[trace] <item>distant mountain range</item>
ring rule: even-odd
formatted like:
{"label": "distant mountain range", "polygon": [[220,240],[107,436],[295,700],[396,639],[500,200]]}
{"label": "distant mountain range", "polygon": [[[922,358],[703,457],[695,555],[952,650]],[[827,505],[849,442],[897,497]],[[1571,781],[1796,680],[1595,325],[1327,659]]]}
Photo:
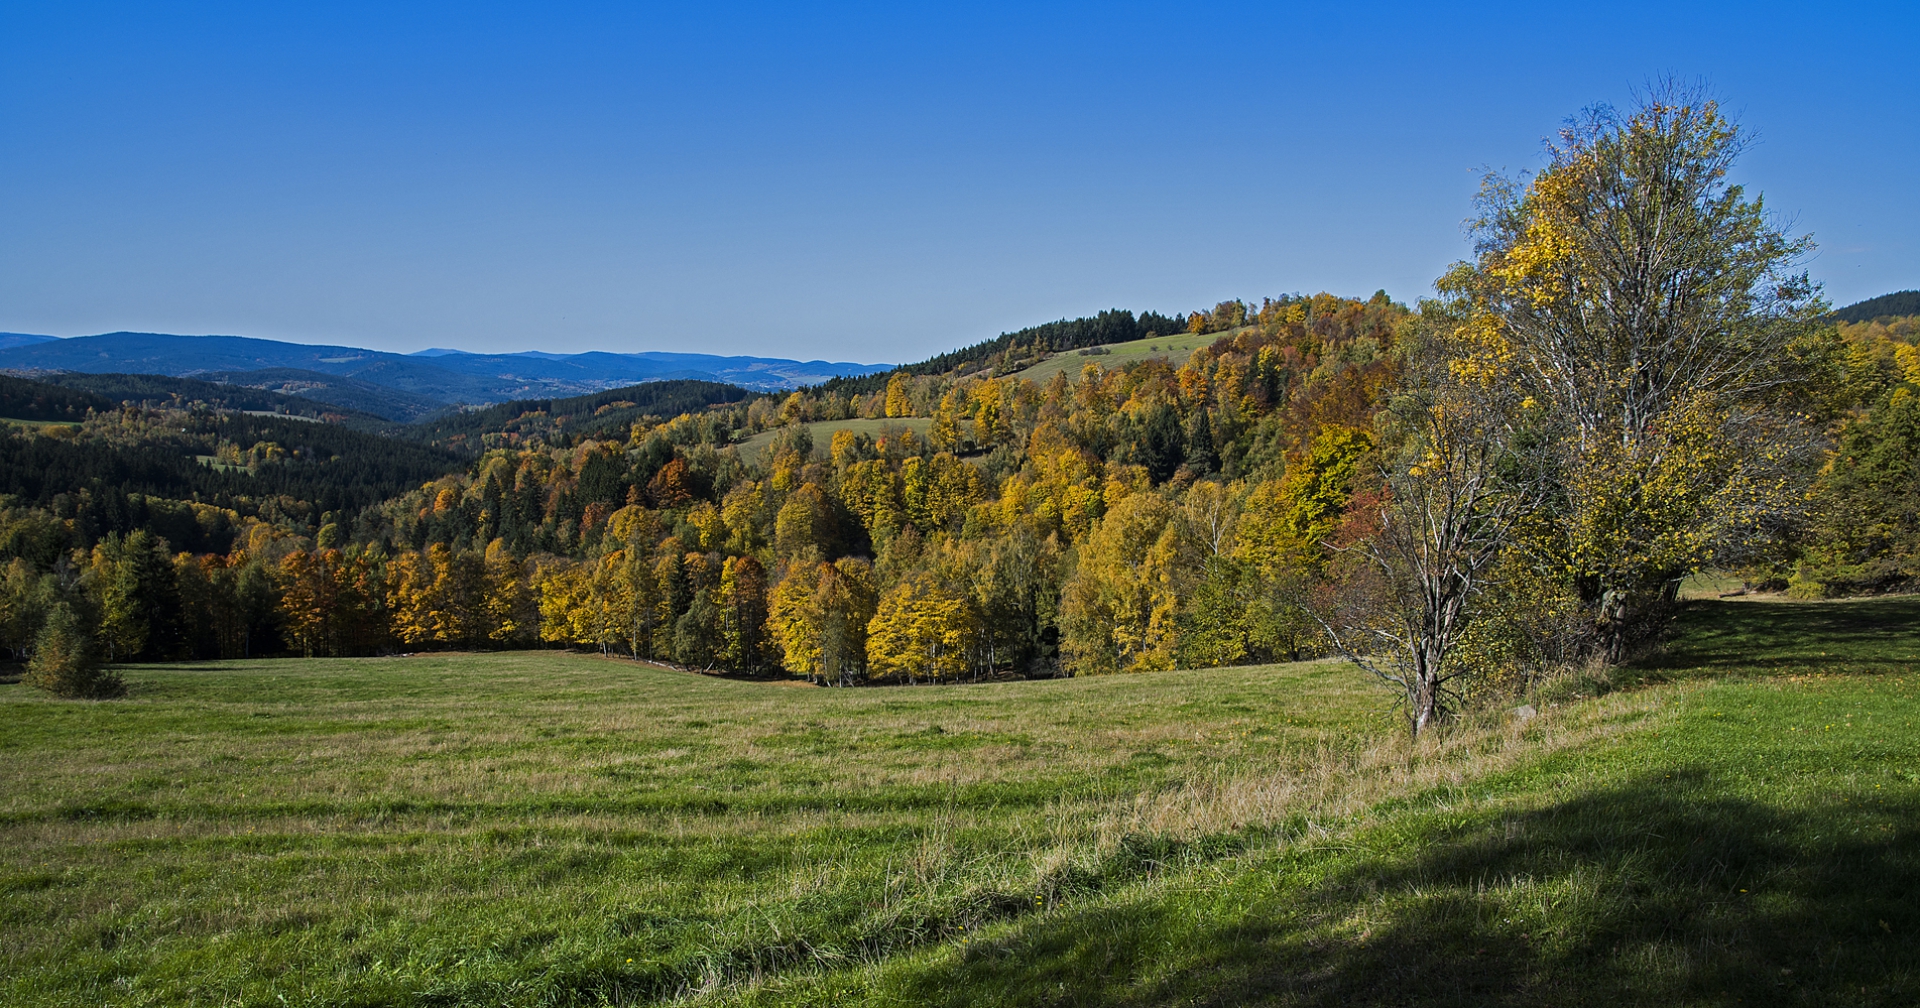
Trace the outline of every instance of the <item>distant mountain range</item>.
{"label": "distant mountain range", "polygon": [[55,371],[168,375],[276,391],[396,420],[412,420],[458,405],[475,405],[530,398],[578,395],[649,381],[686,378],[728,383],[759,391],[772,391],[816,384],[832,378],[892,371],[892,365],[655,352],[558,354],[537,352],[491,355],[436,348],[406,355],[339,346],[320,346],[234,336],[196,336],[119,332],[71,339],[0,332],[0,370],[29,373]]}

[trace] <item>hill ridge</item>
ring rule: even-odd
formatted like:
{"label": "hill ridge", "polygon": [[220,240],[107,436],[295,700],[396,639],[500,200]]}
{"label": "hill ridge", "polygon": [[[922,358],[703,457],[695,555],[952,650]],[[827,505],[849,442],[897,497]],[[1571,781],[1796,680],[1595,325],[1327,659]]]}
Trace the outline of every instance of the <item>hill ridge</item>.
{"label": "hill ridge", "polygon": [[197,335],[121,331],[63,339],[41,338],[12,345],[0,340],[0,369],[31,372],[132,373],[212,380],[239,385],[276,388],[313,400],[396,419],[414,419],[448,407],[589,394],[651,381],[695,380],[737,385],[753,391],[779,391],[818,383],[836,376],[890,371],[893,365],[652,351],[625,353],[599,351],[562,355],[534,351],[495,355],[454,352],[409,355],[336,344],[307,344],[223,334]]}

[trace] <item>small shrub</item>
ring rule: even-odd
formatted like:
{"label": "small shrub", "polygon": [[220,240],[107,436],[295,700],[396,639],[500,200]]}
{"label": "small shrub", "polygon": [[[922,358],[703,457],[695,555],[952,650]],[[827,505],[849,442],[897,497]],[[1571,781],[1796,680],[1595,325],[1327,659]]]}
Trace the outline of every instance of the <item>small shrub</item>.
{"label": "small shrub", "polygon": [[35,640],[34,651],[23,680],[28,684],[62,697],[75,698],[102,698],[122,695],[125,691],[124,683],[118,675],[101,667],[89,636],[85,631],[78,616],[68,604],[61,602],[50,608],[45,622]]}

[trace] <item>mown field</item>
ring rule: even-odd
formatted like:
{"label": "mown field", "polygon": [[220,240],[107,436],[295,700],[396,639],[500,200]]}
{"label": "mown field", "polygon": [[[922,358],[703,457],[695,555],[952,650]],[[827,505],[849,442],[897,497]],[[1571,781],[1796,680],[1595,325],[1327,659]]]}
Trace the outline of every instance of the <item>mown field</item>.
{"label": "mown field", "polygon": [[970,686],[839,690],[699,677],[613,660],[550,653],[132,667],[128,700],[72,704],[0,685],[0,1003],[28,1005],[583,1005],[678,1000],[697,1004],[1910,1005],[1920,992],[1920,599],[1839,603],[1697,602],[1669,652],[1641,668],[1552,686],[1530,720],[1494,708],[1416,746],[1401,738],[1375,689],[1341,665],[1317,664]]}

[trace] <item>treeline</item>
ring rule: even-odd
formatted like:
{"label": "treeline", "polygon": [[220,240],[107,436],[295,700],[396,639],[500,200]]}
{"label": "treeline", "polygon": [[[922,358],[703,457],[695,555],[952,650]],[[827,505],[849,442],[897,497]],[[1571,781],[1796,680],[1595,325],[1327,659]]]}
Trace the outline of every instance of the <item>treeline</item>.
{"label": "treeline", "polygon": [[1896,319],[1902,317],[1920,316],[1920,291],[1907,290],[1883,295],[1847,306],[1832,313],[1830,317],[1837,322],[1854,324],[1871,322],[1881,319]]}
{"label": "treeline", "polygon": [[[64,600],[102,630],[100,650],[126,660],[292,653],[342,656],[428,648],[588,647],[699,667],[791,672],[830,682],[1081,674],[1288,659],[1323,652],[1328,643],[1300,595],[1334,569],[1326,545],[1352,533],[1378,491],[1367,475],[1380,450],[1377,415],[1401,377],[1402,337],[1421,317],[1380,297],[1365,302],[1322,295],[1262,313],[1184,362],[1146,361],[1036,384],[1017,378],[940,380],[910,396],[901,375],[892,378],[896,410],[926,420],[924,436],[903,425],[872,437],[843,430],[817,440],[803,418],[785,424],[761,463],[744,462],[729,441],[752,407],[739,404],[553,445],[538,435],[372,506],[239,516],[138,495],[81,550],[85,516],[18,506],[6,513],[8,646],[23,654],[49,604]],[[1913,465],[1920,429],[1908,365],[1914,346],[1884,324],[1844,334],[1860,404],[1841,421],[1844,466],[1827,467],[1804,536],[1750,566],[1754,579],[1790,578],[1803,593],[1881,588],[1913,576]],[[813,394],[793,411],[822,410],[831,399]]]}
{"label": "treeline", "polygon": [[0,417],[30,420],[79,423],[92,411],[104,411],[115,405],[103,397],[86,392],[41,382],[0,375]]}
{"label": "treeline", "polygon": [[1791,551],[1755,579],[1809,598],[1920,589],[1920,395],[1920,313],[1838,326],[1847,351],[1848,399],[1856,405],[1833,430],[1834,447],[1815,485],[1812,510]]}
{"label": "treeline", "polygon": [[943,353],[920,363],[905,365],[890,373],[832,378],[816,388],[821,393],[846,395],[871,394],[884,388],[891,373],[915,376],[941,376],[997,367],[1010,371],[1054,352],[1125,342],[1186,331],[1186,322],[1148,311],[1137,317],[1129,310],[1111,309],[1090,317],[1068,320],[1064,319],[1012,332],[957,350]]}

